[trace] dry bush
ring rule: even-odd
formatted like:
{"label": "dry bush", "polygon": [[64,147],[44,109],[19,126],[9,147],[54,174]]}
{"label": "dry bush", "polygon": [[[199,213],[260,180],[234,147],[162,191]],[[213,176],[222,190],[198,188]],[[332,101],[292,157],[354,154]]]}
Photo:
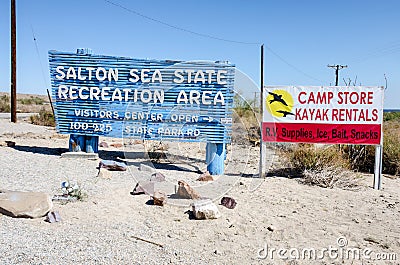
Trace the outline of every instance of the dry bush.
{"label": "dry bush", "polygon": [[166,154],[169,148],[169,146],[168,144],[161,141],[145,141],[145,150],[146,150],[149,157],[152,162],[156,162],[158,163],[162,160],[168,159],[167,158],[167,154]]}
{"label": "dry bush", "polygon": [[4,95],[0,96],[0,112],[2,112],[6,113],[10,112],[10,97],[7,95]]}
{"label": "dry bush", "polygon": [[298,144],[292,151],[288,153],[288,157],[291,164],[293,168],[301,172],[305,170],[322,170],[333,166],[336,167],[347,169],[349,168],[349,164],[347,160],[343,158],[341,153],[336,146],[328,146],[318,147],[314,145],[308,144]]}
{"label": "dry bush", "polygon": [[234,97],[233,120],[233,130],[240,128],[240,131],[234,131],[233,134],[234,141],[239,144],[251,144],[255,146],[260,145],[260,117],[259,110],[252,107],[256,105],[254,100],[249,100],[242,98],[238,93]]}
{"label": "dry bush", "polygon": [[53,113],[50,111],[48,111],[43,108],[39,111],[39,113],[40,114],[31,116],[30,119],[31,123],[34,124],[43,126],[47,126],[54,127],[55,125],[55,121]]}
{"label": "dry bush", "polygon": [[336,187],[344,189],[355,189],[359,187],[358,183],[358,179],[354,177],[354,172],[348,170],[350,165],[347,160],[343,158],[342,154],[337,146],[324,146],[320,147],[315,145],[307,144],[299,144],[290,152],[284,151],[288,154],[292,169],[298,171],[302,177],[300,180],[301,183],[309,185],[314,185],[326,188],[331,188]]}
{"label": "dry bush", "polygon": [[46,102],[43,97],[33,96],[28,96],[30,97],[21,98],[17,100],[20,104],[25,105],[42,105]]}
{"label": "dry bush", "polygon": [[383,150],[383,154],[382,169],[383,173],[394,175],[400,175],[400,123],[389,123],[384,126]]}
{"label": "dry bush", "polygon": [[351,169],[362,172],[366,172],[371,173],[374,171],[375,155],[375,146],[367,145],[343,145],[343,147],[341,150],[349,162]]}
{"label": "dry bush", "polygon": [[360,188],[359,182],[359,178],[355,177],[354,172],[335,166],[328,166],[330,167],[325,167],[318,170],[304,170],[303,177],[300,181],[301,183],[309,185],[314,185],[319,186],[325,188],[333,188],[335,187],[343,189],[354,190]]}
{"label": "dry bush", "polygon": [[[383,128],[383,147],[382,170],[383,173],[393,175],[400,175],[400,121],[392,120],[384,123]],[[351,169],[356,170],[362,172],[366,172],[371,173],[374,171],[375,159],[375,146],[359,145],[345,145],[342,150],[343,154],[348,160],[350,164]]]}

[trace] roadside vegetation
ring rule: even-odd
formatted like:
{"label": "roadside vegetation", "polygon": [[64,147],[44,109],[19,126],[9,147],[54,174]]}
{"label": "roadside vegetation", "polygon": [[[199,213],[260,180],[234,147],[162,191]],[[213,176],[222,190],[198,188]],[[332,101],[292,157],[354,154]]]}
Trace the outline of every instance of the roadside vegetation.
{"label": "roadside vegetation", "polygon": [[42,126],[46,126],[55,127],[55,120],[54,116],[52,112],[47,110],[44,108],[42,108],[37,115],[30,116],[30,120],[32,124],[40,125]]}
{"label": "roadside vegetation", "polygon": [[3,113],[10,112],[10,97],[7,95],[3,95],[1,96],[0,97],[0,112]]}
{"label": "roadside vegetation", "polygon": [[23,105],[42,105],[46,102],[45,101],[43,98],[35,96],[29,96],[31,97],[17,99],[17,102]]}
{"label": "roadside vegetation", "polygon": [[242,97],[238,94],[234,95],[233,122],[233,130],[240,130],[240,132],[236,132],[235,137],[236,142],[243,143],[249,143],[253,145],[259,145],[260,141],[260,131],[259,124],[260,118],[258,106],[254,100],[247,100]]}
{"label": "roadside vegetation", "polygon": [[[17,94],[17,113],[38,113],[43,108],[50,111],[51,107],[47,96],[41,95],[19,94]],[[10,105],[11,103],[10,93],[4,92],[0,92],[0,113],[8,113],[12,110]]]}

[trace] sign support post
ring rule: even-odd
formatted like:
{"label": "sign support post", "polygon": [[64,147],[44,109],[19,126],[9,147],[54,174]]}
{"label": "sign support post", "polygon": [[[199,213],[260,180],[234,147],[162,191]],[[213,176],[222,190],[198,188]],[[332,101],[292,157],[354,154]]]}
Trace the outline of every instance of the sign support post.
{"label": "sign support post", "polygon": [[[70,136],[69,145],[69,151],[72,152],[77,152],[82,151],[88,153],[98,153],[98,146],[99,138],[98,136],[94,136],[82,135],[71,134]],[[92,50],[87,48],[83,49],[77,49],[77,54],[92,54]],[[54,114],[54,109],[53,112]]]}
{"label": "sign support post", "polygon": [[259,177],[261,178],[265,177],[265,165],[264,161],[266,157],[266,143],[262,141],[262,123],[264,108],[264,44],[262,44],[261,47],[261,60],[260,65],[261,71],[260,90],[261,88],[260,95],[260,114],[261,119],[260,126],[260,152],[259,171]]}
{"label": "sign support post", "polygon": [[383,155],[382,145],[376,145],[375,152],[375,160],[374,179],[374,184],[373,182],[374,189],[380,190],[382,185],[382,153]]}
{"label": "sign support post", "polygon": [[224,173],[224,162],[226,158],[226,148],[224,143],[212,143],[208,142],[206,146],[206,159],[207,169],[211,175],[223,175]]}

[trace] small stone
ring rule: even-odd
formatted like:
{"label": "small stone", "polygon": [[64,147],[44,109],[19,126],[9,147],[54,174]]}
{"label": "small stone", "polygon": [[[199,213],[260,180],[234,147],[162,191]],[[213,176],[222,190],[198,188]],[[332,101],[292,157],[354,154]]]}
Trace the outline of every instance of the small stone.
{"label": "small stone", "polygon": [[59,213],[56,211],[52,211],[47,214],[46,221],[50,223],[60,222],[61,221],[61,217]]}
{"label": "small stone", "polygon": [[193,202],[191,205],[193,213],[195,219],[216,219],[220,217],[221,217],[221,215],[216,205],[209,199],[201,199],[203,200],[198,200]]}
{"label": "small stone", "polygon": [[144,181],[139,181],[136,185],[131,194],[134,195],[138,195],[145,194],[150,195],[154,194],[154,182]]}
{"label": "small stone", "polygon": [[166,199],[167,197],[165,193],[159,191],[155,191],[152,197],[154,202],[154,205],[163,206],[166,201]]}
{"label": "small stone", "polygon": [[213,178],[207,170],[205,173],[201,174],[199,178],[198,177],[197,181],[211,181],[215,180]]}
{"label": "small stone", "polygon": [[51,198],[47,194],[40,192],[30,192],[8,191],[0,191],[0,213],[13,217],[39,218],[44,216],[52,209],[53,205]]}
{"label": "small stone", "polygon": [[109,146],[107,142],[102,142],[99,144],[99,148],[100,147],[108,148]]}
{"label": "small stone", "polygon": [[178,181],[178,189],[176,195],[181,198],[184,199],[199,199],[200,197],[200,195],[184,181]]}
{"label": "small stone", "polygon": [[234,209],[237,203],[236,203],[235,199],[234,199],[230,197],[223,197],[221,200],[221,205],[222,205],[228,208],[229,209]]}
{"label": "small stone", "polygon": [[108,170],[104,168],[100,168],[98,173],[97,177],[105,179],[111,179],[112,177],[112,173]]}
{"label": "small stone", "polygon": [[100,168],[104,168],[109,170],[118,171],[126,171],[127,167],[125,163],[113,161],[111,160],[102,160],[101,162],[100,160],[99,166]]}
{"label": "small stone", "polygon": [[267,229],[268,231],[273,232],[275,228],[271,225],[272,226],[268,226]]}
{"label": "small stone", "polygon": [[156,172],[157,173],[153,173],[150,178],[150,181],[155,182],[163,182],[167,179],[165,177],[162,173]]}
{"label": "small stone", "polygon": [[12,141],[5,141],[5,142],[8,148],[9,147],[15,147],[16,143]]}

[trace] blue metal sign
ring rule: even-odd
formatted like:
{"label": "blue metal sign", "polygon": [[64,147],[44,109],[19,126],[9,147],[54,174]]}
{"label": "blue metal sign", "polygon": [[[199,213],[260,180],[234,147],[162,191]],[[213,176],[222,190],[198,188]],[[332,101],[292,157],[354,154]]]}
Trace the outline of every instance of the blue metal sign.
{"label": "blue metal sign", "polygon": [[57,130],[59,133],[98,136],[155,140],[187,141],[217,143],[229,143],[231,139],[231,134],[234,76],[234,65],[224,62],[211,62],[207,61],[185,62],[180,61],[136,59],[121,57],[49,51],[50,72]]}

